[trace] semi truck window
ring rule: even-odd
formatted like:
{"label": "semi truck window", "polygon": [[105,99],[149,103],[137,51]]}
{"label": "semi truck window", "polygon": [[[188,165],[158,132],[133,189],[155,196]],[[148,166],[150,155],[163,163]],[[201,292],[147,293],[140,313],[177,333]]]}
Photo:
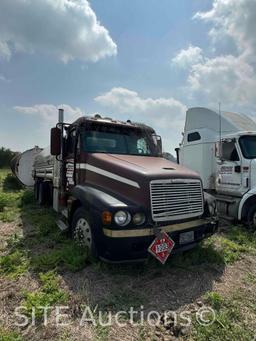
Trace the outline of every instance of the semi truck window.
{"label": "semi truck window", "polygon": [[242,152],[244,157],[248,159],[252,159],[256,158],[256,135],[248,135],[240,137],[239,142]]}
{"label": "semi truck window", "polygon": [[200,133],[198,132],[192,132],[194,133],[189,133],[187,136],[187,141],[190,142],[196,141],[201,139]]}
{"label": "semi truck window", "polygon": [[239,161],[239,156],[236,148],[235,143],[234,141],[226,142],[224,141],[222,144],[222,157],[224,160],[231,161]]}
{"label": "semi truck window", "polygon": [[70,132],[67,138],[67,140],[66,151],[67,155],[73,154],[74,152],[76,138],[76,134],[75,130],[74,130]]}
{"label": "semi truck window", "polygon": [[144,130],[136,129],[128,129],[117,127],[98,127],[95,130],[89,129],[82,133],[81,140],[82,138],[82,144],[84,151],[94,153],[101,153],[124,154],[131,155],[158,156],[157,146],[154,143],[152,136],[152,132],[145,132]]}

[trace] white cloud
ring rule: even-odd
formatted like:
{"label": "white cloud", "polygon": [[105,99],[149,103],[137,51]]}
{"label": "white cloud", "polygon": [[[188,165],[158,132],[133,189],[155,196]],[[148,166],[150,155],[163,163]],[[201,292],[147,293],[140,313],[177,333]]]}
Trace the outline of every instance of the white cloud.
{"label": "white cloud", "polygon": [[[0,39],[0,59],[6,60],[9,61],[11,56],[11,51],[7,43],[8,42],[2,41]],[[0,36],[1,38],[1,33]]]}
{"label": "white cloud", "polygon": [[212,10],[205,12],[198,12],[194,17],[202,20],[213,23],[213,27],[208,34],[216,41],[221,38],[222,40],[225,35],[231,37],[235,43],[240,53],[253,54],[255,55],[256,49],[256,34],[255,36],[256,28],[256,0],[214,0]]}
{"label": "white cloud", "polygon": [[154,129],[164,137],[164,143],[165,149],[171,151],[173,154],[173,150],[181,139],[180,134],[184,126],[184,119],[187,107],[183,103],[171,97],[169,98],[142,98],[137,92],[124,88],[118,87],[120,88],[113,88],[109,91],[95,98],[95,101],[101,105],[104,108],[111,111],[111,112],[116,118],[120,118],[120,115],[125,118],[151,125]]}
{"label": "white cloud", "polygon": [[256,0],[214,0],[212,9],[206,12],[199,12],[193,17],[213,24],[209,32],[212,39],[212,47],[217,46],[218,42],[226,37],[232,40],[237,48],[235,56],[225,51],[220,55],[212,58],[208,58],[201,53],[201,61],[191,64],[188,76],[188,89],[193,97],[200,101],[209,105],[213,105],[221,101],[223,106],[238,110],[235,108],[243,106],[254,109],[256,106],[255,96],[256,80],[255,66],[256,40],[255,30],[256,30]]}
{"label": "white cloud", "polygon": [[37,104],[37,105],[25,107],[26,106],[15,106],[14,109],[18,112],[25,114],[30,115],[37,117],[41,120],[40,122],[47,125],[53,125],[57,123],[58,117],[58,108],[64,108],[65,122],[69,123],[73,121],[79,117],[83,115],[83,113],[81,109],[77,107],[71,107],[70,105],[64,104],[57,106],[50,104]]}
{"label": "white cloud", "polygon": [[202,50],[202,49],[196,46],[194,46],[190,45],[187,49],[183,49],[179,51],[177,55],[172,59],[172,64],[179,67],[184,68],[184,69],[189,67],[192,65],[199,63],[203,61]]}
{"label": "white cloud", "polygon": [[246,105],[250,102],[255,102],[255,94],[256,82],[255,73],[252,67],[241,58],[238,58],[231,55],[227,55],[210,59],[206,59],[204,63],[193,65],[189,75],[188,80],[191,90],[197,92],[205,97],[205,99],[212,103],[217,103],[220,101],[227,105],[233,104],[235,105],[239,104]]}
{"label": "white cloud", "polygon": [[0,57],[9,60],[12,53],[19,51],[31,53],[35,52],[40,53],[49,54],[65,62],[76,59],[84,61],[96,61],[107,56],[114,56],[117,52],[117,48],[108,31],[99,22],[96,17],[87,0],[11,0],[1,0],[0,5]]}

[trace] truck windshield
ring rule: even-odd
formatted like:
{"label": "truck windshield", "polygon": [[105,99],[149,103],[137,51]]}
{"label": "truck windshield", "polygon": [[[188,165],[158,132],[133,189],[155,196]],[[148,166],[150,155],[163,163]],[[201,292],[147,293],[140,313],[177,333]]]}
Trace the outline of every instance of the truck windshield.
{"label": "truck windshield", "polygon": [[157,143],[155,139],[152,135],[152,132],[148,129],[133,128],[106,124],[90,124],[82,133],[82,147],[84,151],[92,153],[100,153],[123,154],[130,155],[153,156],[159,156],[159,152],[157,147]]}
{"label": "truck windshield", "polygon": [[246,135],[241,137],[240,137],[239,141],[242,152],[244,157],[248,159],[252,159],[256,158],[256,135]]}

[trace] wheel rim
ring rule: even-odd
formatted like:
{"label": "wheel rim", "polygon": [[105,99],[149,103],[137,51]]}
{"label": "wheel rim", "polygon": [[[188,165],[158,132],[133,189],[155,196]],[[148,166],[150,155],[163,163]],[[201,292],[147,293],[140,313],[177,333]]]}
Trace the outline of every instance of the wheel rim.
{"label": "wheel rim", "polygon": [[81,218],[77,221],[75,229],[74,238],[81,246],[86,246],[90,248],[91,248],[92,242],[92,237],[91,230],[90,226],[88,222],[85,218]]}

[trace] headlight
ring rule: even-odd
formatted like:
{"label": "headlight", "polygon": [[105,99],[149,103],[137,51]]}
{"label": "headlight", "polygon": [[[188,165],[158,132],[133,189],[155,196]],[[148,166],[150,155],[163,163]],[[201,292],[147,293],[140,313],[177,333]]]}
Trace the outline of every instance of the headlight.
{"label": "headlight", "polygon": [[142,213],[138,213],[134,214],[133,219],[133,223],[136,225],[141,225],[145,222],[146,218],[145,219],[145,214],[141,212]]}
{"label": "headlight", "polygon": [[131,216],[129,212],[125,211],[117,211],[119,212],[115,213],[114,218],[115,223],[120,226],[126,226],[131,220]]}

